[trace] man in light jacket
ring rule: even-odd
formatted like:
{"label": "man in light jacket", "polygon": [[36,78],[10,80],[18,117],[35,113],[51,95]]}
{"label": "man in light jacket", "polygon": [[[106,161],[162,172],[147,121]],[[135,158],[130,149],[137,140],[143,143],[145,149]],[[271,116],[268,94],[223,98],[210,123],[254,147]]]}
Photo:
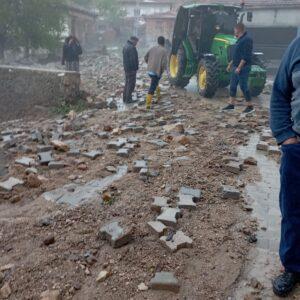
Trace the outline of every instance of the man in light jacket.
{"label": "man in light jacket", "polygon": [[168,59],[168,53],[165,47],[165,37],[159,36],[157,41],[158,45],[151,48],[147,53],[145,57],[145,61],[148,65],[148,74],[151,79],[151,83],[146,99],[146,109],[150,109],[154,93],[157,91],[158,101],[160,98],[160,93],[159,82],[163,74],[167,67]]}

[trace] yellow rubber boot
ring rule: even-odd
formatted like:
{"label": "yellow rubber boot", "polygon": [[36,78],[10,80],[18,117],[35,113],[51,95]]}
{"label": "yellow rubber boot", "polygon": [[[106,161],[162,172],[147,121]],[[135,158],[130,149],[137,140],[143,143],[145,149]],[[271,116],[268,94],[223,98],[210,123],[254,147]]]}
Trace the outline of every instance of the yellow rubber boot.
{"label": "yellow rubber boot", "polygon": [[161,89],[159,85],[156,90],[157,101],[160,101],[161,99]]}
{"label": "yellow rubber boot", "polygon": [[151,107],[151,106],[153,95],[149,94],[147,94],[146,99],[146,109],[150,109]]}

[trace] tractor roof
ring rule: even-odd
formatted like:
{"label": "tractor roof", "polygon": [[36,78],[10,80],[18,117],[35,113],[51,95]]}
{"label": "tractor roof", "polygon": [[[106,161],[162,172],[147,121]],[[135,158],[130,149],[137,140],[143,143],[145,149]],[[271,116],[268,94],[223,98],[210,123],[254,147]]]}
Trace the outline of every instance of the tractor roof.
{"label": "tractor roof", "polygon": [[225,9],[240,10],[241,8],[242,7],[235,5],[227,5],[215,3],[216,4],[194,4],[186,5],[182,6],[183,9],[187,9],[208,8],[218,8],[222,9],[227,8]]}

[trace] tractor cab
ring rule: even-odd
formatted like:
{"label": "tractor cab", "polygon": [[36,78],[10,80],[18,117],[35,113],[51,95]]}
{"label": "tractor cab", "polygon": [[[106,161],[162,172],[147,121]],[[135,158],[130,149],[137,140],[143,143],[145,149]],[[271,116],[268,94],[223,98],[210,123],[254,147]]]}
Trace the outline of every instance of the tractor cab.
{"label": "tractor cab", "polygon": [[[180,7],[176,20],[174,29],[170,59],[170,80],[171,84],[180,87],[186,86],[193,75],[197,73],[198,79],[198,87],[200,94],[206,97],[212,97],[215,93],[218,87],[225,87],[229,84],[230,76],[226,71],[226,67],[231,59],[236,39],[233,34],[234,26],[245,17],[244,12],[240,18],[241,7],[236,6],[210,5],[197,4]],[[259,79],[251,81],[253,88],[255,85],[255,95],[259,91],[261,92],[265,84],[266,73],[259,65],[258,68],[254,68],[256,73],[249,77]],[[247,19],[251,17],[247,15]]]}

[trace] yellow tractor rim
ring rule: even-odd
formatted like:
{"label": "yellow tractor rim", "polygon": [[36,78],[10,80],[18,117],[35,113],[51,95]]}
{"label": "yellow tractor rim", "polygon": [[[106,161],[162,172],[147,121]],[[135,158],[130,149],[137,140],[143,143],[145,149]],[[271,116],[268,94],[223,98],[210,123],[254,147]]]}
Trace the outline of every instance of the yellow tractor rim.
{"label": "yellow tractor rim", "polygon": [[198,84],[201,90],[204,90],[206,88],[207,82],[207,73],[206,69],[202,66],[201,68],[200,66],[198,77]]}
{"label": "yellow tractor rim", "polygon": [[175,78],[177,76],[179,67],[179,63],[177,55],[171,55],[170,62],[170,74],[172,78]]}

